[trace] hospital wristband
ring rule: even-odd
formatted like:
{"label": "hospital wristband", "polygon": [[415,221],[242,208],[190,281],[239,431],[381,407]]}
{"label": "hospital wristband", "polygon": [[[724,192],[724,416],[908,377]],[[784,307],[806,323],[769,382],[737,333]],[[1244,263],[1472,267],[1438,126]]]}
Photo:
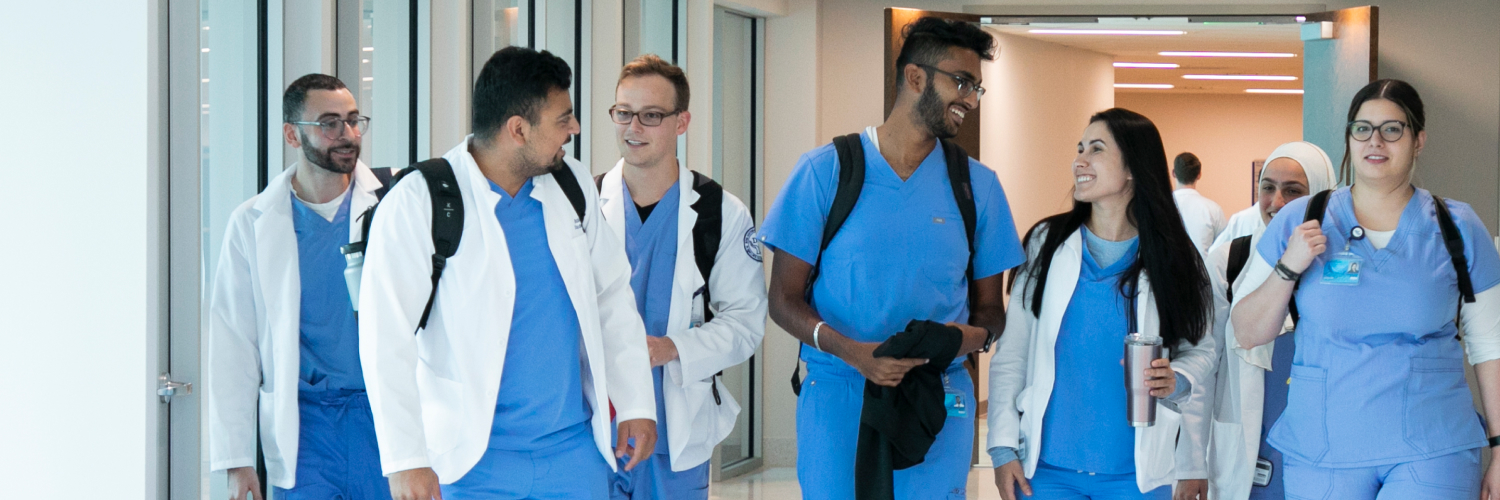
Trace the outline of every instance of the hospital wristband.
{"label": "hospital wristband", "polygon": [[819,339],[820,328],[828,323],[821,321],[814,327],[813,334],[814,347],[819,351],[823,351],[820,346]]}

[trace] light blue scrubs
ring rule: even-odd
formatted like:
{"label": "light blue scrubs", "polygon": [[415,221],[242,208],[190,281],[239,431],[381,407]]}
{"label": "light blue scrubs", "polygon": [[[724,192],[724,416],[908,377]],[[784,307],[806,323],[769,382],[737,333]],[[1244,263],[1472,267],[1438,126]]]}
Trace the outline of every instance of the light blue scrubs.
{"label": "light blue scrubs", "polygon": [[[1405,208],[1389,244],[1377,252],[1367,239],[1354,241],[1349,251],[1365,259],[1357,286],[1321,284],[1324,262],[1343,248],[1355,220],[1348,187],[1332,192],[1322,223],[1329,250],[1315,260],[1302,277],[1296,299],[1300,314],[1286,410],[1274,425],[1267,440],[1284,454],[1287,498],[1475,498],[1479,469],[1454,465],[1486,445],[1485,434],[1464,375],[1464,357],[1454,320],[1459,301],[1457,277],[1439,231],[1431,194],[1419,188]],[[1475,293],[1483,292],[1500,282],[1500,258],[1483,224],[1467,204],[1451,201],[1447,204],[1462,235]],[[1291,201],[1269,225],[1257,249],[1262,257],[1273,263],[1284,253],[1289,236],[1302,219],[1308,199]],[[1405,490],[1403,484],[1426,484],[1421,495],[1404,496]],[[1351,481],[1372,484],[1370,488],[1332,488]]]}
{"label": "light blue scrubs", "polygon": [[[632,268],[631,285],[639,312],[644,321],[648,335],[659,338],[667,334],[677,256],[680,184],[674,184],[643,220],[627,186],[622,182],[626,252]],[[611,489],[613,499],[665,500],[674,499],[708,499],[710,463],[706,462],[686,471],[673,472],[670,463],[670,446],[668,438],[666,410],[663,400],[663,367],[653,367],[652,372],[657,405],[657,440],[653,454],[630,471],[623,470],[630,457],[620,459]]]}
{"label": "light blue scrubs", "polygon": [[1123,340],[1128,331],[1129,298],[1120,292],[1120,277],[1138,260],[1138,238],[1115,243],[1098,237],[1083,227],[1086,248],[1077,284],[1062,319],[1056,344],[1055,384],[1043,417],[1043,430],[1038,469],[1031,481],[1035,500],[1104,499],[1165,499],[1171,496],[1171,486],[1165,486],[1144,494],[1139,491],[1135,474],[1135,430],[1128,425],[1124,373],[1120,368]]}
{"label": "light blue scrubs", "polygon": [[504,233],[515,277],[517,299],[513,305],[512,323],[488,449],[476,466],[454,484],[442,486],[444,499],[551,498],[606,498],[609,468],[595,446],[589,421],[593,413],[584,399],[581,369],[580,325],[547,239],[542,203],[532,197],[533,182],[529,179],[513,198],[491,181],[490,188],[501,197],[494,211]]}
{"label": "light blue scrubs", "polygon": [[[969,319],[965,273],[969,257],[964,225],[949,181],[941,145],[936,146],[906,181],[900,179],[867,136],[860,135],[866,163],[865,182],[857,204],[823,256],[821,274],[812,291],[812,305],[828,326],[859,342],[882,342],[914,319],[962,323]],[[808,365],[808,375],[797,403],[798,477],[805,499],[853,499],[855,457],[864,378],[842,359],[805,346],[800,356]],[[826,218],[837,188],[839,165],[831,143],[804,154],[769,212],[761,237],[776,252],[810,263],[816,260]],[[908,499],[944,499],[965,493],[972,446],[972,416],[949,418],[923,463],[895,473],[896,497]],[[1006,198],[994,172],[970,159],[970,170],[977,210],[975,278],[991,277],[1025,261]],[[973,400],[973,387],[959,357],[947,370],[953,385]]]}
{"label": "light blue scrubs", "polygon": [[292,195],[293,227],[297,238],[299,276],[301,291],[299,305],[299,381],[298,388],[299,438],[295,484],[291,489],[274,488],[275,497],[288,500],[343,498],[390,498],[388,482],[381,473],[372,414],[366,394],[358,351],[358,327],[343,275],[345,262],[338,248],[349,241],[351,196],[347,192],[332,221],[325,219]]}

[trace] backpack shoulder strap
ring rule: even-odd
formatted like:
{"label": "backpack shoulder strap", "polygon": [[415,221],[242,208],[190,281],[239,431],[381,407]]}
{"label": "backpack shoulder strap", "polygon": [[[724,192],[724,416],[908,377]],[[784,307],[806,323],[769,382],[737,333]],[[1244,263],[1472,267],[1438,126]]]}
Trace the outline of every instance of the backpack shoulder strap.
{"label": "backpack shoulder strap", "polygon": [[[860,132],[836,137],[832,141],[839,163],[839,178],[836,192],[826,219],[819,249],[805,282],[804,299],[811,305],[814,285],[819,275],[822,255],[849,216],[858,200],[863,186],[866,167],[862,142]],[[791,383],[794,394],[800,396],[801,384],[799,368],[794,367]]]}
{"label": "backpack shoulder strap", "polygon": [[1231,301],[1233,297],[1233,285],[1247,264],[1250,256],[1252,235],[1246,235],[1235,238],[1231,241],[1228,259],[1227,276],[1227,293]]}
{"label": "backpack shoulder strap", "polygon": [[837,137],[832,140],[839,160],[839,179],[835,195],[826,220],[819,249],[806,283],[804,293],[810,304],[812,293],[812,287],[820,273],[820,267],[822,255],[851,213],[859,197],[863,186],[866,166],[861,138],[859,132]]}
{"label": "backpack shoulder strap", "polygon": [[392,168],[376,168],[371,170],[380,185],[374,192],[378,200],[383,199],[383,197],[393,185],[393,178],[396,169]]}
{"label": "backpack shoulder strap", "polygon": [[586,200],[582,191],[581,186],[571,170],[565,163],[559,162],[550,172],[571,203],[580,222],[585,218],[586,208]]}
{"label": "backpack shoulder strap", "polygon": [[1462,235],[1454,222],[1444,199],[1436,195],[1432,195],[1434,206],[1436,210],[1437,221],[1458,280],[1458,286],[1463,303],[1475,303],[1475,295],[1471,277],[1468,271],[1468,264],[1464,249],[1464,243]]}
{"label": "backpack shoulder strap", "polygon": [[597,190],[602,191],[602,187],[604,178],[606,174],[597,174],[593,179]]}
{"label": "backpack shoulder strap", "polygon": [[[1306,207],[1304,214],[1303,222],[1315,220],[1321,221],[1326,211],[1328,200],[1331,194],[1332,190],[1324,190],[1312,195]],[[1295,299],[1295,295],[1300,286],[1300,282],[1294,285],[1293,296],[1289,302],[1288,309],[1289,313],[1292,318],[1294,327],[1300,321],[1300,314],[1297,307]]]}
{"label": "backpack shoulder strap", "polygon": [[707,283],[719,249],[722,236],[722,207],[724,192],[722,186],[709,177],[693,170],[693,189],[700,197],[691,207],[697,215],[692,231],[695,260],[702,279]]}
{"label": "backpack shoulder strap", "polygon": [[[972,284],[974,277],[974,270],[975,236],[977,225],[977,209],[974,197],[970,172],[969,158],[965,150],[961,146],[946,139],[941,139],[941,145],[944,150],[948,173],[955,200],[964,223],[969,252],[968,266],[966,272],[966,279]],[[971,285],[970,295],[972,303],[973,290]]]}
{"label": "backpack shoulder strap", "polygon": [[445,159],[440,157],[419,162],[398,174],[397,180],[404,177],[414,170],[421,173],[427,184],[432,206],[432,232],[431,236],[434,247],[431,278],[432,290],[418,324],[418,330],[425,329],[431,312],[440,279],[448,258],[456,254],[461,239],[464,220],[464,209],[461,194],[452,165]]}

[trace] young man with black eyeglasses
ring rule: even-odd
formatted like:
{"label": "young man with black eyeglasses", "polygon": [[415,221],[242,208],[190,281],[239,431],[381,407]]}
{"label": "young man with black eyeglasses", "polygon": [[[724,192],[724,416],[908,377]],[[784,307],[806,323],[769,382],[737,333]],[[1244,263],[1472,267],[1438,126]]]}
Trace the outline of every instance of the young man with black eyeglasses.
{"label": "young man with black eyeglasses", "polygon": [[631,267],[631,285],[639,312],[645,323],[657,406],[657,445],[652,457],[633,470],[616,472],[610,495],[617,500],[708,500],[709,463],[714,447],[732,431],[740,408],[716,375],[750,358],[763,339],[766,310],[764,271],[753,219],[743,203],[707,176],[688,169],[676,155],[679,136],[686,132],[690,120],[688,80],[681,69],[649,53],[623,67],[610,113],[622,158],[612,170],[597,179],[606,226],[624,241]]}
{"label": "young man with black eyeglasses", "polygon": [[262,499],[261,486],[255,470],[258,430],[265,457],[267,480],[278,498],[391,498],[380,469],[375,430],[359,357],[357,321],[344,276],[345,260],[338,248],[360,238],[354,218],[377,201],[375,190],[383,186],[371,169],[359,161],[362,137],[371,119],[360,115],[355,99],[342,82],[331,76],[311,73],[294,81],[283,94],[284,141],[301,152],[295,161],[269,183],[264,191],[238,207],[231,215],[210,292],[208,383],[211,469],[227,470],[231,500]]}

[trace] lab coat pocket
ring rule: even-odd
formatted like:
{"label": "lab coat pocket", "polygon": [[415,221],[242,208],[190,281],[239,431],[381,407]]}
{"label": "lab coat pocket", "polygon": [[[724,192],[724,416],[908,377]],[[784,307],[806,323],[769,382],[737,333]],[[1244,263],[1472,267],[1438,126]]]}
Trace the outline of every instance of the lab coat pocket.
{"label": "lab coat pocket", "polygon": [[1411,361],[1411,373],[1407,380],[1403,423],[1405,437],[1408,443],[1419,451],[1428,452],[1450,449],[1466,444],[1480,442],[1483,438],[1477,418],[1472,415],[1473,400],[1463,373],[1463,359],[1413,357]]}
{"label": "lab coat pocket", "polygon": [[463,425],[456,424],[463,421],[462,406],[468,398],[459,383],[439,375],[424,361],[419,360],[416,378],[421,397],[424,428],[427,445],[430,453],[442,454],[457,448]]}
{"label": "lab coat pocket", "polygon": [[1291,369],[1287,408],[1275,425],[1277,429],[1273,434],[1279,442],[1297,447],[1296,453],[1311,460],[1318,460],[1328,451],[1327,407],[1327,372],[1323,368],[1293,365]]}

